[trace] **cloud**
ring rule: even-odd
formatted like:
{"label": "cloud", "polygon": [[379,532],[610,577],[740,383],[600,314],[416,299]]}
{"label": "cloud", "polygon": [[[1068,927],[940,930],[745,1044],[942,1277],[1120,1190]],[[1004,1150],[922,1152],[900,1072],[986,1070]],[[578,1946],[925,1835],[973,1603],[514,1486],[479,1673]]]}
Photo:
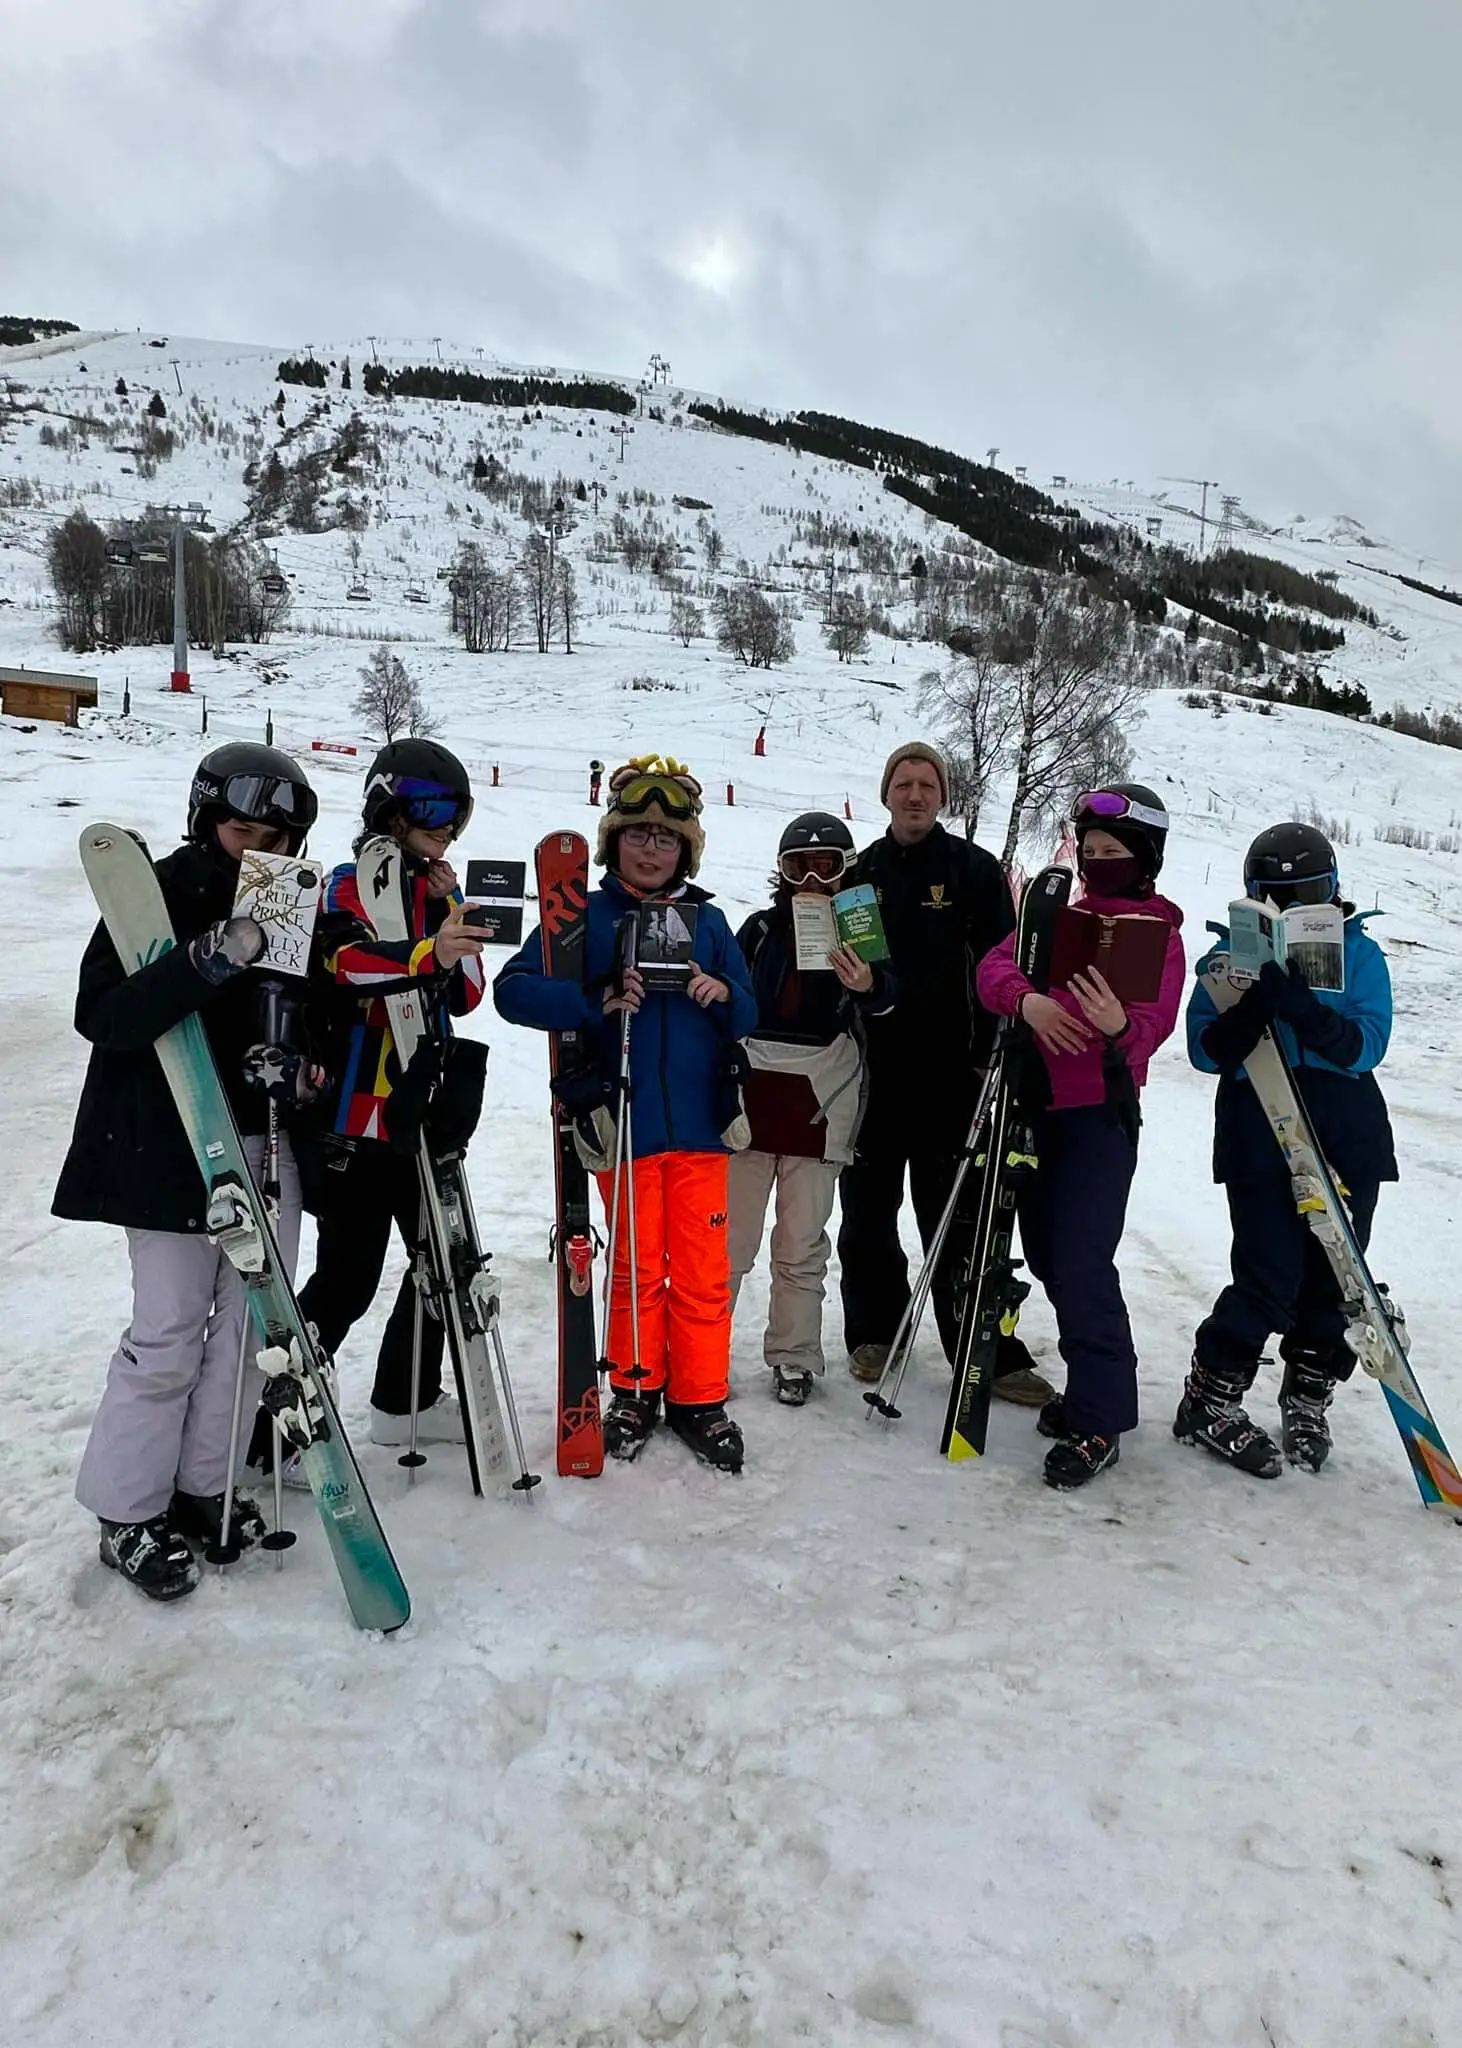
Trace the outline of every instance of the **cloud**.
{"label": "cloud", "polygon": [[1231,0],[1221,16],[1183,0],[1029,0],[1021,8],[887,0],[745,0],[719,11],[668,0],[188,0],[72,0],[63,10],[3,0],[10,79],[0,150],[0,267],[16,310],[287,342],[372,332],[444,333],[512,357],[634,372],[658,348],[690,383],[760,403],[817,405],[1073,475],[1215,474],[1263,514],[1346,509],[1462,560],[1462,416],[1454,371],[1462,287],[1455,235],[1462,181],[1453,88],[1462,70],[1462,11],[1418,1]]}

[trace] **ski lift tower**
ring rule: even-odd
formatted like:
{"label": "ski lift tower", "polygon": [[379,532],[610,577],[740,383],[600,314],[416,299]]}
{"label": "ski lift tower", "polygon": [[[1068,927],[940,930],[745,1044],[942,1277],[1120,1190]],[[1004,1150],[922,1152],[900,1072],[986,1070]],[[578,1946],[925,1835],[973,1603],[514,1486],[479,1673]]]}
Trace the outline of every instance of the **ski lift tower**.
{"label": "ski lift tower", "polygon": [[1207,498],[1209,490],[1217,488],[1217,480],[1165,476],[1158,480],[1182,483],[1201,488],[1202,494],[1200,513],[1200,538],[1198,558],[1203,559],[1206,552]]}
{"label": "ski lift tower", "polygon": [[1215,551],[1221,553],[1232,546],[1236,522],[1241,500],[1234,494],[1225,494],[1220,499],[1221,515],[1215,540]]}
{"label": "ski lift tower", "polygon": [[172,520],[173,528],[174,586],[174,649],[170,688],[174,693],[190,693],[189,650],[186,609],[186,570],[185,535],[187,531],[205,529],[209,526],[207,509],[195,502],[187,506],[164,506],[157,508],[161,517]]}

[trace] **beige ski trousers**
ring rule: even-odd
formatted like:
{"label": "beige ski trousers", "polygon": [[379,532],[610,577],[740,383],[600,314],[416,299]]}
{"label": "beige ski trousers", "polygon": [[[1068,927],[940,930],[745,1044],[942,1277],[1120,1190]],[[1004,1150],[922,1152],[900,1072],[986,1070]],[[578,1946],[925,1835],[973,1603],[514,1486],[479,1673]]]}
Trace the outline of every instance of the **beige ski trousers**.
{"label": "beige ski trousers", "polygon": [[729,1244],[733,1311],[743,1278],[753,1267],[761,1244],[768,1205],[776,1191],[770,1246],[771,1275],[770,1310],[762,1347],[766,1366],[792,1373],[823,1373],[821,1334],[824,1282],[831,1248],[826,1226],[833,1207],[840,1166],[809,1158],[749,1150],[733,1154],[729,1163]]}

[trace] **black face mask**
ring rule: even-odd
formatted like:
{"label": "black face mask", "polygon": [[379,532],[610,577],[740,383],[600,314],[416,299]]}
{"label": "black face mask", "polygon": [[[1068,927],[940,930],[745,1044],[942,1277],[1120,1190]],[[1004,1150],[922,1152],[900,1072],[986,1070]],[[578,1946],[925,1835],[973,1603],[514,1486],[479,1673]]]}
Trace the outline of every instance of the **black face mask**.
{"label": "black face mask", "polygon": [[1133,854],[1097,859],[1082,853],[1078,857],[1078,868],[1082,879],[1093,894],[1117,898],[1134,896],[1141,892],[1147,879],[1143,865]]}

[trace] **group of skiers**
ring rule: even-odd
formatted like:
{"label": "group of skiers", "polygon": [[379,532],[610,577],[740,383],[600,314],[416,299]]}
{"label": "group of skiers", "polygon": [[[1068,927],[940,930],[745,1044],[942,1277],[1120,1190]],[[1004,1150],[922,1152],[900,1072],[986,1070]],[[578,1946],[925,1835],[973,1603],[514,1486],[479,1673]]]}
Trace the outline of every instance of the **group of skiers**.
{"label": "group of skiers", "polygon": [[[611,1369],[605,1450],[633,1458],[662,1421],[709,1465],[739,1472],[745,1444],[728,1409],[732,1315],[771,1214],[771,1289],[763,1352],[778,1400],[800,1407],[824,1369],[823,1308],[832,1209],[839,1194],[842,1331],[853,1378],[878,1380],[911,1292],[897,1227],[906,1181],[926,1249],[948,1205],[999,1017],[1017,1018],[1037,1162],[1018,1197],[1021,1251],[1054,1308],[1067,1384],[1058,1395],[1011,1327],[999,1339],[993,1393],[1037,1409],[1049,1485],[1079,1487],[1112,1463],[1138,1418],[1137,1354],[1116,1268],[1150,1059],[1175,1028],[1186,981],[1180,910],[1157,890],[1170,821],[1157,794],[1135,783],[1082,792],[1070,808],[1081,905],[1107,915],[1138,910],[1168,927],[1157,999],[1124,1005],[1096,971],[1041,989],[1016,964],[1015,902],[994,857],[939,823],[950,793],[942,755],[915,741],[890,755],[880,785],[890,827],[859,855],[845,821],[818,811],[795,817],[781,834],[770,901],[734,933],[698,878],[705,846],[701,785],[680,761],[646,754],[609,775],[595,855],[605,879],[589,896],[582,981],[551,979],[535,932],[495,977],[494,1005],[507,1022],[585,1036],[609,1100],[623,1061],[635,1110],[633,1158],[598,1160],[607,1214],[621,1164],[632,1180],[638,1267],[618,1231],[605,1350]],[[93,1049],[54,1212],[126,1228],[134,1278],[132,1320],[117,1344],[77,1482],[77,1498],[100,1521],[100,1557],[152,1598],[175,1599],[198,1583],[193,1545],[263,1533],[257,1504],[227,1490],[231,1420],[258,1385],[240,1280],[206,1231],[200,1176],[151,1047],[171,1025],[197,1011],[253,1164],[266,1126],[259,1043],[278,1037],[268,1085],[286,1112],[274,1230],[292,1272],[302,1205],[318,1216],[317,1260],[299,1301],[332,1353],[372,1304],[394,1223],[413,1255],[422,1233],[415,1157],[391,1142],[396,1062],[385,995],[414,987],[442,1022],[475,1008],[485,991],[482,943],[448,857],[473,812],[468,774],[445,746],[413,738],[384,747],[367,775],[359,839],[395,838],[414,882],[412,938],[383,941],[347,862],[325,880],[307,994],[286,1030],[259,1017],[260,928],[233,908],[245,853],[301,850],[317,810],[301,768],[275,749],[236,742],[213,751],[194,775],[184,845],[157,865],[178,945],[129,976],[101,925],[82,962],[75,1026]],[[1294,1203],[1286,1167],[1242,1069],[1265,1027],[1276,1030],[1365,1244],[1380,1182],[1397,1174],[1376,1068],[1387,1048],[1391,996],[1383,957],[1347,904],[1345,992],[1314,992],[1296,969],[1272,969],[1221,1015],[1200,974],[1187,1005],[1190,1058],[1219,1077],[1214,1168],[1233,1214],[1233,1277],[1200,1327],[1174,1433],[1261,1477],[1279,1474],[1282,1451],[1243,1409],[1268,1337],[1281,1334],[1284,1453],[1316,1470],[1330,1447],[1325,1408],[1352,1366],[1336,1284]],[[373,1442],[462,1441],[464,1419],[442,1380],[442,1325],[420,1319],[408,1270],[381,1341],[370,1407]],[[1248,892],[1284,904],[1341,900],[1333,850],[1314,827],[1283,823],[1254,841],[1243,876]],[[876,891],[889,958],[835,945],[823,971],[799,965],[794,904],[859,882]],[[968,1288],[977,1177],[970,1177],[932,1280],[937,1333],[953,1365]],[[694,960],[669,984],[624,953],[625,920],[646,905],[693,911]],[[272,1433],[262,1415],[249,1456],[268,1457]]]}

